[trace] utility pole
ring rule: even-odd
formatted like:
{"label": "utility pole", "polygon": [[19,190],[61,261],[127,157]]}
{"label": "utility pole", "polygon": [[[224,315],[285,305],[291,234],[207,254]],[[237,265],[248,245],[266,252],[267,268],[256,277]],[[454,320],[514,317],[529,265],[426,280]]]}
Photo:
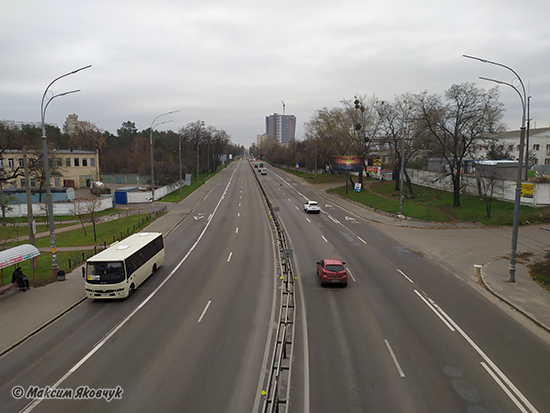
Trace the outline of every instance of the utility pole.
{"label": "utility pole", "polygon": [[26,197],[27,203],[27,211],[29,230],[29,244],[36,246],[35,237],[35,232],[36,228],[33,217],[33,212],[32,205],[33,207],[30,185],[30,181],[28,163],[27,150],[26,146],[23,146],[23,159],[25,178]]}

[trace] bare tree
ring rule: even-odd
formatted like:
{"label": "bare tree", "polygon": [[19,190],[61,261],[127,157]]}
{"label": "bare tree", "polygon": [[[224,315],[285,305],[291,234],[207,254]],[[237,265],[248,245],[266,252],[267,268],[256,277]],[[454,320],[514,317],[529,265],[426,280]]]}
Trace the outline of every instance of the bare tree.
{"label": "bare tree", "polygon": [[86,121],[78,121],[75,125],[74,133],[71,134],[71,138],[69,140],[69,147],[75,148],[79,148],[102,149],[106,145],[106,141],[102,131],[93,123]]}
{"label": "bare tree", "polygon": [[94,238],[94,242],[97,242],[96,225],[100,220],[100,216],[97,214],[100,210],[101,202],[101,197],[93,194],[91,196],[74,204],[74,213],[78,218],[83,230],[85,237],[87,234],[86,227],[87,223],[91,223],[93,231]]}
{"label": "bare tree", "polygon": [[460,207],[461,174],[464,160],[471,154],[475,142],[482,141],[486,134],[495,132],[502,128],[502,122],[503,104],[498,101],[499,95],[498,88],[494,88],[487,91],[477,88],[471,83],[466,83],[459,85],[454,85],[445,92],[444,99],[436,95],[429,95],[425,92],[417,96],[420,114],[418,119],[421,125],[439,144],[441,152],[449,167],[448,172],[451,176],[453,191],[453,207]]}
{"label": "bare tree", "polygon": [[504,175],[499,170],[495,162],[488,163],[475,163],[475,175],[478,182],[478,187],[480,187],[482,191],[482,195],[485,201],[487,218],[491,218],[491,210],[493,197],[498,184],[503,183]]}
{"label": "bare tree", "polygon": [[316,148],[319,165],[325,167],[331,164],[331,157],[338,155],[346,155],[346,145],[350,140],[345,138],[349,136],[349,123],[346,129],[342,126],[344,117],[342,108],[334,108],[332,109],[324,108],[317,111],[308,122],[305,123],[305,135],[306,139],[313,143],[314,148]]}
{"label": "bare tree", "polygon": [[[415,159],[424,148],[425,144],[421,131],[416,126],[415,120],[416,114],[415,96],[411,94],[403,94],[395,97],[394,103],[379,101],[377,105],[378,114],[380,121],[380,137],[381,141],[389,146],[392,152],[392,159],[394,174],[397,176],[400,172],[403,158],[405,167],[411,161]],[[405,168],[403,168],[405,181],[410,196],[414,193],[410,178]],[[395,191],[400,189],[400,180],[396,179]]]}

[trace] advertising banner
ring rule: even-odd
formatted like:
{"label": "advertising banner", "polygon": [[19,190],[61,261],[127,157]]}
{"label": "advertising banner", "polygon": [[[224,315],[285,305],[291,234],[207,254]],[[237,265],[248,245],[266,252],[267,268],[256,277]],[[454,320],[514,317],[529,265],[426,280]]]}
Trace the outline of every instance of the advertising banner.
{"label": "advertising banner", "polygon": [[380,180],[384,181],[389,180],[393,180],[393,171],[390,169],[385,169],[380,171]]}
{"label": "advertising banner", "polygon": [[331,166],[332,172],[362,172],[364,167],[364,157],[356,156],[340,156],[338,157],[332,157],[332,161]]}

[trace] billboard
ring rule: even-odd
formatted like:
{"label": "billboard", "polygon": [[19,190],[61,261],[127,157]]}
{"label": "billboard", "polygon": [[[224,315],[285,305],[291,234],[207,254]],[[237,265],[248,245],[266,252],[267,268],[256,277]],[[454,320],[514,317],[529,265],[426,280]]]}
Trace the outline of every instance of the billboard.
{"label": "billboard", "polygon": [[332,157],[331,168],[333,172],[362,172],[364,168],[364,157],[356,156],[340,156],[336,157]]}

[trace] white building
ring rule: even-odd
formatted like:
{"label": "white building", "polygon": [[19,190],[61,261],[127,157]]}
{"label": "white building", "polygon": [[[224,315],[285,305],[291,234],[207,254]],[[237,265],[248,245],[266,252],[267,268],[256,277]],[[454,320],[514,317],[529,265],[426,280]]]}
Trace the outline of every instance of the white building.
{"label": "white building", "polygon": [[[528,140],[526,135],[524,153],[524,158],[527,150],[529,151],[530,164],[539,165],[550,165],[550,128],[538,128],[536,129],[530,129],[528,135]],[[510,153],[510,159],[519,160],[520,130],[510,131],[492,135],[488,137],[494,139],[503,150]],[[486,157],[487,150],[489,149],[489,142],[485,141],[474,148],[475,158],[482,159]]]}

